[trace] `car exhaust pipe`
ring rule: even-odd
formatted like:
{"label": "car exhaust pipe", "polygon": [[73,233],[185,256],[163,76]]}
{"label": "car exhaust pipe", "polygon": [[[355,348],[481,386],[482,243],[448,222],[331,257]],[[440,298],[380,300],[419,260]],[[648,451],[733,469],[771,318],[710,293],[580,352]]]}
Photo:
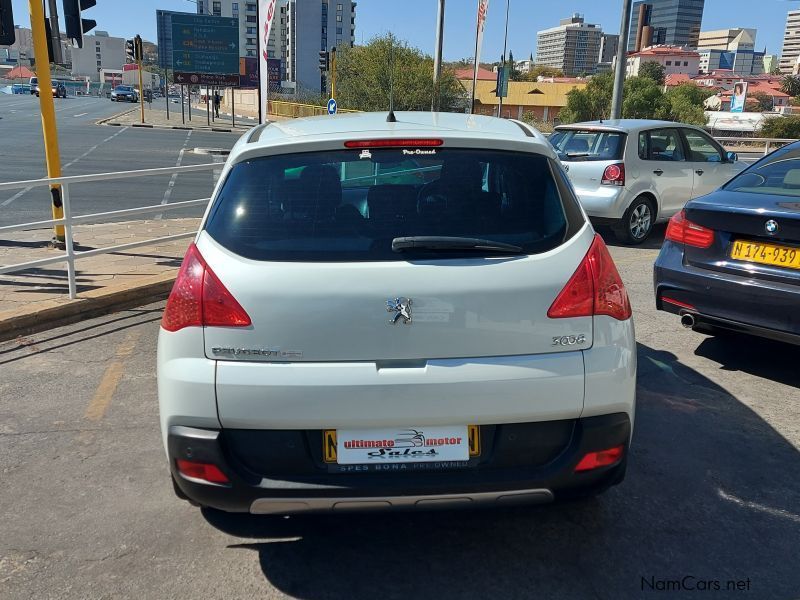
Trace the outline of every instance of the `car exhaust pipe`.
{"label": "car exhaust pipe", "polygon": [[688,329],[692,329],[696,325],[696,321],[695,316],[689,313],[684,313],[681,317],[680,322],[683,327]]}

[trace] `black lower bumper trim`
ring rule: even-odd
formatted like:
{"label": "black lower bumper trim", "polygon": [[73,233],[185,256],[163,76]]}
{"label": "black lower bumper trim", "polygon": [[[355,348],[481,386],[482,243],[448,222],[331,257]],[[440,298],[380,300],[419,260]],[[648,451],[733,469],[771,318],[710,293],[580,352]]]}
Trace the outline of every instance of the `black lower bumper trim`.
{"label": "black lower bumper trim", "polygon": [[[564,496],[577,496],[602,490],[623,480],[627,459],[617,464],[579,473],[573,470],[586,453],[624,445],[627,453],[632,426],[626,413],[570,420],[574,432],[569,445],[547,464],[532,466],[470,468],[443,472],[373,473],[344,474],[321,471],[312,475],[292,476],[284,473],[278,477],[256,476],[245,468],[225,448],[225,430],[210,430],[172,426],[168,433],[168,449],[172,475],[182,494],[197,504],[232,512],[252,512],[282,514],[311,511],[362,510],[381,508],[427,508],[495,504],[544,502]],[[232,482],[228,486],[210,485],[188,480],[177,472],[176,459],[185,459],[216,464]]]}

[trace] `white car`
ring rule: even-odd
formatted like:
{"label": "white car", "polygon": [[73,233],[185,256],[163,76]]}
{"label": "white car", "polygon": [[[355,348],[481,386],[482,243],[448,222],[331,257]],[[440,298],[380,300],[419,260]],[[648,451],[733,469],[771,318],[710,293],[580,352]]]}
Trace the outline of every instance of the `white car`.
{"label": "white car", "polygon": [[639,120],[610,120],[579,123],[557,127],[550,139],[568,173],[583,207],[592,220],[610,225],[619,241],[637,245],[647,239],[655,223],[667,221],[682,209],[689,200],[712,192],[746,167],[734,153],[726,152],[719,143],[698,127],[665,121]]}
{"label": "white car", "polygon": [[235,512],[282,514],[402,507],[422,508],[548,502],[555,498],[596,493],[623,480],[631,436],[635,402],[636,352],[631,309],[624,285],[602,240],[595,234],[546,139],[523,123],[480,116],[401,112],[389,123],[385,112],[299,119],[252,128],[233,148],[196,237],[187,252],[164,312],[158,347],[158,386],[162,434],[177,495],[199,505]]}

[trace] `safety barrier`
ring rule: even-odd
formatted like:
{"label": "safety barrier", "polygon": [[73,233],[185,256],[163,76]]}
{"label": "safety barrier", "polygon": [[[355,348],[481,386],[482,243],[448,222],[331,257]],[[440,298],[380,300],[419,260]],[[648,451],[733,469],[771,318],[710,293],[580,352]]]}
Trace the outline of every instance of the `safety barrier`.
{"label": "safety barrier", "polygon": [[[328,114],[326,106],[321,106],[283,101],[269,101],[269,114],[275,116],[295,118],[324,115]],[[346,109],[338,109],[337,113],[356,113],[361,111]]]}
{"label": "safety barrier", "polygon": [[14,189],[48,186],[55,184],[60,184],[64,218],[54,219],[0,227],[0,235],[7,232],[63,225],[65,233],[65,253],[57,256],[0,267],[0,275],[11,273],[58,263],[66,262],[70,300],[77,298],[75,261],[84,258],[121,251],[195,236],[193,232],[164,236],[141,241],[76,252],[73,243],[73,225],[111,218],[152,213],[160,213],[197,206],[206,206],[210,198],[192,200],[76,216],[72,216],[69,188],[73,184],[86,183],[129,178],[148,177],[198,171],[210,171],[221,167],[217,162],[208,164],[173,167],[51,178],[4,183],[0,183],[0,191]]}

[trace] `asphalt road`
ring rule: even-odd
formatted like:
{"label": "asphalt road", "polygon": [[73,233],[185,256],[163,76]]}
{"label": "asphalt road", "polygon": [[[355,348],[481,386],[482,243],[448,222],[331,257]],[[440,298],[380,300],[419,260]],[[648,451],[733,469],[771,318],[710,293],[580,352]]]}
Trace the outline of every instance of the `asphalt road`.
{"label": "asphalt road", "polygon": [[[74,175],[197,164],[220,161],[225,158],[193,153],[194,148],[231,148],[240,134],[219,132],[145,129],[96,125],[96,121],[128,109],[130,105],[111,102],[107,99],[71,97],[55,101],[63,175]],[[74,215],[85,214],[209,197],[218,171],[176,175],[174,179],[171,175],[75,185],[70,188]],[[46,177],[46,170],[38,98],[32,96],[0,94],[0,183]],[[0,191],[0,226],[42,220],[51,218],[49,193],[45,187],[25,190]],[[188,211],[177,211],[174,216],[190,216],[203,214],[201,208]]]}
{"label": "asphalt road", "polygon": [[[158,427],[154,352],[162,304],[145,307],[0,345],[0,597],[6,600],[34,598],[222,598],[291,597],[307,599],[407,598],[497,598],[620,599],[654,597],[795,600],[800,592],[797,555],[800,536],[800,377],[796,347],[745,338],[715,339],[681,329],[675,317],[653,311],[651,272],[658,242],[645,249],[611,247],[634,304],[639,350],[639,377],[637,419],[627,480],[595,501],[504,511],[455,512],[274,519],[203,512],[173,497]],[[696,588],[711,580],[712,591],[676,591],[674,579]]]}

